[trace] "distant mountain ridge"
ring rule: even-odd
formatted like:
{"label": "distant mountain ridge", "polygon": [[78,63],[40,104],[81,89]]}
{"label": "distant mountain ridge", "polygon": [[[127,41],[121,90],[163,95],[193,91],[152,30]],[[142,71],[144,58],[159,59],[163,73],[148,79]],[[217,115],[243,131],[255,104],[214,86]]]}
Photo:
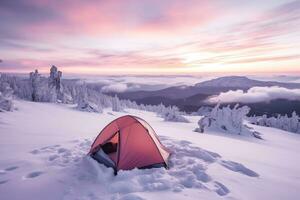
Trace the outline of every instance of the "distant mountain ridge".
{"label": "distant mountain ridge", "polygon": [[229,76],[225,77],[222,77],[206,81],[195,84],[195,87],[245,87],[245,88],[253,86],[263,85],[262,81],[253,80],[243,76]]}
{"label": "distant mountain ridge", "polygon": [[124,98],[133,99],[131,100],[141,99],[149,97],[153,98],[154,97],[161,97],[174,99],[178,99],[187,98],[199,94],[214,95],[231,90],[235,90],[239,89],[246,90],[253,87],[257,86],[264,87],[277,86],[292,89],[296,88],[300,88],[300,83],[286,83],[271,81],[261,81],[250,79],[246,77],[242,76],[228,76],[226,77],[222,77],[198,83],[193,86],[179,86],[169,87],[161,90],[151,91],[140,91],[126,92],[118,94],[119,97]]}
{"label": "distant mountain ridge", "polygon": [[257,86],[265,87],[270,86],[276,86],[288,88],[292,89],[295,88],[300,88],[300,83],[287,83],[272,81],[262,81],[250,79],[248,77],[242,76],[225,76],[227,77],[222,77],[206,81],[199,83],[196,84],[195,87],[230,87],[245,88],[249,88]]}
{"label": "distant mountain ridge", "polygon": [[[221,92],[226,92],[230,90],[237,90],[239,89],[245,91],[253,87],[266,87],[275,86],[287,88],[291,89],[300,88],[300,83],[286,83],[271,81],[262,81],[250,79],[246,77],[242,76],[229,76],[225,77],[222,77],[198,83],[193,86],[176,86],[154,91],[138,91],[118,93],[117,95],[122,99],[128,99],[136,101],[137,103],[150,104],[154,105],[157,104],[162,103],[166,105],[177,105],[180,109],[188,112],[197,111],[199,107],[209,105],[205,100],[209,97],[213,95],[217,95]],[[284,109],[289,107],[288,112],[292,109],[289,105],[293,107],[299,105],[297,100],[292,102],[286,100],[280,101],[275,101],[267,103],[263,102],[254,104],[249,107],[253,107],[252,112],[254,114],[261,114],[261,110],[268,112],[278,113],[276,112],[284,113]],[[274,109],[281,106],[285,108]]]}

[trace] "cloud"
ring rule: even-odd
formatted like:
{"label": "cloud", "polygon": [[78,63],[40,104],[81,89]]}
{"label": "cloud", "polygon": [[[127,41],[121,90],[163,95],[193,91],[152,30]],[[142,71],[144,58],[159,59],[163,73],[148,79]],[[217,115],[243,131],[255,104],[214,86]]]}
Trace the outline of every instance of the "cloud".
{"label": "cloud", "polygon": [[170,34],[199,26],[208,22],[215,18],[222,10],[219,5],[208,0],[189,0],[185,1],[177,0],[111,0],[107,1],[97,0],[90,1],[72,0],[17,0],[13,1],[7,0],[0,0],[0,16],[3,20],[0,29],[1,36],[11,37],[11,31],[20,37],[26,37],[35,38],[38,33],[39,38],[44,35],[49,37],[49,35],[63,35],[67,36],[71,33],[80,35],[85,34],[90,35],[107,35],[125,33],[131,33],[135,34],[144,33],[150,33],[154,34],[164,32]]}
{"label": "cloud", "polygon": [[273,86],[271,87],[254,87],[249,89],[248,91],[244,92],[241,90],[237,90],[235,91],[231,90],[227,92],[221,93],[217,96],[209,98],[208,101],[212,103],[230,103],[234,102],[247,103],[268,102],[272,100],[278,99],[299,100],[300,100],[300,89],[289,89],[281,87]]}
{"label": "cloud", "polygon": [[210,80],[217,77],[204,76],[206,77],[196,76],[192,76],[188,75],[184,76],[182,75],[170,76],[166,75],[162,76],[153,76],[155,75],[149,76],[132,76],[128,75],[124,76],[116,76],[82,75],[75,74],[71,75],[64,75],[64,78],[70,79],[80,79],[80,82],[91,83],[96,83],[102,85],[102,92],[118,92],[142,90],[151,91],[158,90],[173,86],[191,86],[202,81]]}
{"label": "cloud", "polygon": [[117,83],[113,84],[107,85],[101,88],[103,89],[100,89],[104,92],[115,92],[120,93],[126,91],[128,89],[127,84],[120,83]]}
{"label": "cloud", "polygon": [[[0,70],[15,72],[19,70],[26,72],[36,67],[45,68],[52,64],[56,64],[62,67],[67,73],[114,74],[119,71],[129,73],[149,74],[156,73],[166,74],[218,72],[251,72],[264,71],[299,72],[297,64],[300,59],[298,52],[300,47],[300,1],[286,2],[274,2],[266,6],[265,3],[239,0],[235,1],[183,0],[111,0],[107,1],[99,0],[88,1],[76,0],[1,0],[0,5],[0,50],[1,58],[6,61],[0,64]],[[256,7],[251,9],[248,5],[253,3]],[[241,7],[247,7],[244,13]]]}
{"label": "cloud", "polygon": [[212,54],[206,58],[199,57],[199,59],[193,64],[204,65],[211,63],[236,64],[249,64],[265,62],[282,62],[300,59],[299,54],[293,50],[300,48],[299,47],[300,21],[300,1],[298,0],[281,5],[257,15],[252,16],[250,19],[235,23],[218,30],[217,29],[205,34],[211,36],[204,39],[191,41],[178,47],[181,48],[188,48],[192,49],[196,52],[211,52]]}

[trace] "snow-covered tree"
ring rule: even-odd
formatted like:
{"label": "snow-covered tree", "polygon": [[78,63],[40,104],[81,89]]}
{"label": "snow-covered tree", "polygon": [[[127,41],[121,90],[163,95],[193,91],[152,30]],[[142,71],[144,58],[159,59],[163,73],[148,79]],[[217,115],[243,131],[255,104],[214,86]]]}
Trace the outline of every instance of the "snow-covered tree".
{"label": "snow-covered tree", "polygon": [[30,80],[32,91],[32,101],[41,101],[41,96],[40,81],[40,77],[41,77],[39,73],[38,74],[38,70],[33,71],[35,72],[31,72],[29,76],[30,76],[29,80]]}
{"label": "snow-covered tree", "polygon": [[205,128],[208,127],[210,127],[211,119],[207,116],[205,116],[201,118],[198,122],[198,128],[195,129],[196,133],[197,132],[203,133]]}
{"label": "snow-covered tree", "polygon": [[246,116],[249,112],[250,111],[249,107],[245,106],[241,107],[240,108],[238,104],[232,108],[231,109],[229,105],[226,107],[220,108],[220,104],[218,104],[212,109],[211,113],[207,116],[202,117],[198,122],[199,127],[195,129],[195,131],[200,132],[205,132],[206,129],[215,129],[228,133],[242,135],[254,135],[247,126],[244,125],[243,121]]}
{"label": "snow-covered tree", "polygon": [[123,110],[123,108],[119,99],[116,95],[112,98],[112,110],[118,112],[122,112]]}
{"label": "snow-covered tree", "polygon": [[80,81],[75,79],[62,79],[62,72],[58,71],[57,66],[52,66],[50,70],[50,74],[47,78],[40,75],[37,70],[29,74],[29,78],[9,76],[1,74],[0,79],[0,83],[7,83],[12,89],[14,96],[21,99],[39,102],[59,102],[64,103],[77,104],[77,109],[92,112],[102,112],[103,109],[111,107],[113,111],[120,112],[127,108],[143,110],[156,113],[167,121],[188,122],[186,118],[182,116],[184,113],[179,111],[178,107],[167,107],[163,104],[155,105],[151,105],[137,104],[135,101],[120,99],[116,96],[112,97],[102,93],[101,88],[92,84],[85,84],[84,81]]}
{"label": "snow-covered tree", "polygon": [[50,70],[50,75],[48,79],[49,98],[50,103],[51,102],[55,102],[58,100],[62,102],[68,101],[65,98],[62,89],[61,81],[62,73],[61,71],[58,71],[57,67],[53,65]]}
{"label": "snow-covered tree", "polygon": [[266,115],[260,116],[249,117],[248,119],[250,123],[262,126],[272,127],[287,131],[289,132],[300,133],[300,117],[295,113],[297,112],[293,112],[290,118],[286,115],[282,116],[283,115],[279,115],[276,117],[269,117],[269,119]]}
{"label": "snow-covered tree", "polygon": [[13,106],[12,97],[13,91],[9,84],[6,82],[0,82],[0,112],[5,111],[11,111],[13,110]]}
{"label": "snow-covered tree", "polygon": [[50,75],[48,80],[49,87],[53,87],[58,91],[60,91],[61,87],[61,82],[62,72],[60,71],[58,71],[57,67],[53,65],[50,70]]}
{"label": "snow-covered tree", "polygon": [[88,90],[85,85],[84,85],[77,87],[76,96],[73,98],[75,99],[75,103],[77,103],[77,107],[75,107],[79,110],[89,112],[97,112],[101,113],[102,111],[102,106],[100,109],[97,104],[91,101],[88,97]]}
{"label": "snow-covered tree", "polygon": [[298,115],[297,115],[295,111],[292,113],[292,115],[289,121],[290,121],[289,131],[290,130],[292,132],[296,133],[300,133],[300,119]]}
{"label": "snow-covered tree", "polygon": [[157,108],[157,112],[159,116],[160,116],[166,121],[179,122],[183,122],[187,123],[189,122],[185,117],[181,115],[179,110],[176,106],[172,106],[166,107],[162,105],[164,104],[160,104]]}
{"label": "snow-covered tree", "polygon": [[212,107],[206,106],[202,106],[198,109],[197,114],[197,115],[204,116],[208,116],[212,110]]}
{"label": "snow-covered tree", "polygon": [[0,91],[0,112],[7,111],[12,111],[13,109],[13,104],[12,99],[9,98],[4,96]]}

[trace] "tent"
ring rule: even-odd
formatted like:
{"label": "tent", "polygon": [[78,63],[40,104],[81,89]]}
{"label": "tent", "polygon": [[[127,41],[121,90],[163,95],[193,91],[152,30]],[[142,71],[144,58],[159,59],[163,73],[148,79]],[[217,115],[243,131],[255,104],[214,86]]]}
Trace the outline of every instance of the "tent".
{"label": "tent", "polygon": [[152,127],[144,120],[138,117],[130,115],[126,115],[116,119],[107,125],[99,134],[93,143],[90,150],[89,155],[100,163],[113,168],[116,174],[118,170],[128,170],[136,168],[168,167],[168,160],[170,153],[161,143]]}

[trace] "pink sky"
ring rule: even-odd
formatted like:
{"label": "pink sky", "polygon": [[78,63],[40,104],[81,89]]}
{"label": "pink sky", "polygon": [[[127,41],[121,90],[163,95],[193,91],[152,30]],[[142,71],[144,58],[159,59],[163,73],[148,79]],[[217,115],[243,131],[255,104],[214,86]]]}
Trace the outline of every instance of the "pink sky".
{"label": "pink sky", "polygon": [[26,73],[36,68],[43,72],[49,71],[49,65],[56,65],[66,73],[103,74],[202,74],[208,73],[227,74],[256,74],[261,73],[300,74],[300,1],[272,0],[259,1],[233,0],[226,1],[198,0],[100,0],[83,1],[79,0],[0,0],[0,72],[15,72]]}

